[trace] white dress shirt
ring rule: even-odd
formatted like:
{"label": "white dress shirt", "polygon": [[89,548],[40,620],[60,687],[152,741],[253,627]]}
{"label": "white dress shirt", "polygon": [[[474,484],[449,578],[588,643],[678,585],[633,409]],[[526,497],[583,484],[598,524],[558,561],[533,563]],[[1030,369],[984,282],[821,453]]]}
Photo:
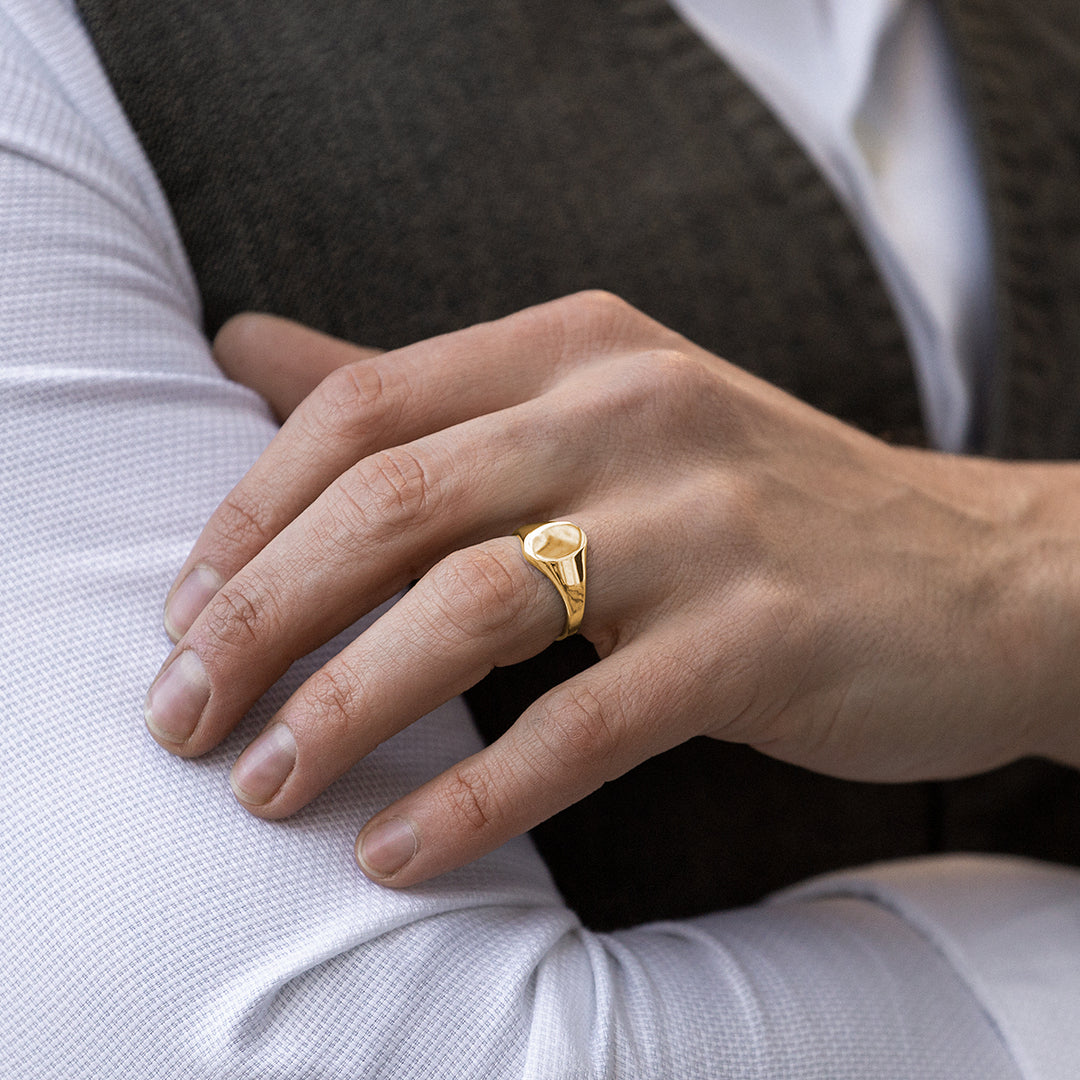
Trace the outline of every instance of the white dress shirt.
{"label": "white dress shirt", "polygon": [[275,427],[263,402],[216,370],[201,332],[197,291],[163,196],[68,0],[0,0],[0,851],[0,1074],[7,1080],[402,1077],[661,1078],[782,1077],[1066,1080],[1080,1056],[1080,873],[1015,859],[931,859],[835,875],[749,909],[607,934],[588,933],[562,902],[528,839],[516,840],[475,864],[408,891],[383,890],[357,871],[351,839],[366,817],[479,746],[464,705],[455,700],[386,743],[293,819],[272,824],[252,818],[231,797],[226,774],[239,749],[340,640],[295,666],[224,745],[196,762],[169,757],[143,731],[141,698],[166,652],[160,606],[170,580],[210,512],[271,438]]}

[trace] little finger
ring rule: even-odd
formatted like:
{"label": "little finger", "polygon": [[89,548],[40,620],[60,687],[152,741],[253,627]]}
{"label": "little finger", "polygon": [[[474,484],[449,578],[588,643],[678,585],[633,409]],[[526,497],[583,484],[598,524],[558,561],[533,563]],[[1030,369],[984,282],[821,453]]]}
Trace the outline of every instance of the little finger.
{"label": "little finger", "polygon": [[377,814],[361,831],[356,842],[356,858],[362,870],[375,881],[396,887],[410,886],[472,861],[575,802],[636,765],[696,734],[690,723],[705,707],[699,679],[672,651],[657,647],[663,635],[651,632],[636,639],[580,675],[558,687],[531,706],[499,740]]}

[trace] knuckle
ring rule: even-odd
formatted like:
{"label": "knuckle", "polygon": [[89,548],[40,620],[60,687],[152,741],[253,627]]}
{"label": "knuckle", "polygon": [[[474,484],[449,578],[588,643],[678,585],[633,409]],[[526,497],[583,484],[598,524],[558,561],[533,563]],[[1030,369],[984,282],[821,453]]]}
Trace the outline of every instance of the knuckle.
{"label": "knuckle", "polygon": [[260,550],[270,542],[276,534],[271,513],[267,505],[251,497],[239,486],[229,493],[223,501],[218,511],[218,527],[220,536],[227,545],[248,551]]}
{"label": "knuckle", "polygon": [[576,293],[555,302],[561,305],[559,312],[562,318],[570,325],[583,325],[588,328],[588,338],[612,341],[624,340],[631,331],[639,331],[652,322],[638,310],[613,292],[600,289],[591,289]]}
{"label": "knuckle", "polygon": [[808,666],[817,638],[817,626],[810,613],[815,609],[800,589],[775,582],[755,590],[753,606],[746,609],[753,613],[749,616],[749,632],[761,655],[773,658],[775,670],[783,673],[803,670]]}
{"label": "knuckle", "polygon": [[478,833],[485,831],[496,819],[498,814],[494,789],[490,775],[463,762],[449,773],[442,788],[443,799],[452,820],[458,822],[467,832]]}
{"label": "knuckle", "polygon": [[634,427],[663,425],[665,445],[696,428],[699,418],[706,417],[715,406],[716,380],[703,362],[676,348],[658,347],[614,356],[606,362],[588,394],[583,394],[573,406],[574,412],[586,414],[578,417],[578,423],[599,424],[621,432],[628,423]]}
{"label": "knuckle", "polygon": [[586,762],[607,763],[616,758],[622,746],[624,725],[621,719],[617,701],[613,695],[604,701],[593,691],[585,687],[569,688],[548,702],[536,719],[535,733],[545,749],[558,764],[569,769]]}
{"label": "knuckle", "polygon": [[480,547],[461,552],[456,552],[444,559],[433,568],[430,574],[431,593],[441,621],[450,625],[456,633],[469,638],[494,633],[519,620],[529,605],[528,590],[517,575],[492,551]]}
{"label": "knuckle", "polygon": [[369,527],[380,525],[396,529],[418,524],[435,510],[434,486],[426,467],[417,454],[405,447],[394,447],[369,456],[338,480],[339,490],[351,512],[359,513],[361,526]]}
{"label": "knuckle", "polygon": [[623,319],[638,314],[637,309],[616,294],[607,290],[597,288],[582,290],[563,299],[565,302],[592,318],[604,318]]}
{"label": "knuckle", "polygon": [[217,594],[205,610],[204,616],[206,632],[220,645],[245,647],[255,644],[272,635],[277,622],[276,604],[272,592],[256,580],[249,577],[244,582],[230,581]]}
{"label": "knuckle", "polygon": [[327,375],[319,386],[318,414],[325,428],[351,439],[368,440],[373,431],[383,430],[395,422],[400,403],[400,395],[393,394],[379,364],[369,359],[346,364]]}
{"label": "knuckle", "polygon": [[639,335],[656,325],[630,304],[613,293],[598,288],[570,294],[543,305],[537,311],[549,324],[561,346],[561,350],[567,359],[598,352],[606,352]]}
{"label": "knuckle", "polygon": [[634,352],[611,361],[612,367],[603,396],[595,404],[610,411],[624,423],[659,427],[664,433],[664,445],[668,447],[691,444],[700,448],[701,437],[715,428],[715,418],[720,412],[720,385],[715,373],[702,361],[680,349],[661,347]]}
{"label": "knuckle", "polygon": [[330,745],[336,745],[348,738],[354,731],[362,697],[362,689],[351,672],[328,668],[320,671],[312,680],[307,693],[313,712],[317,717],[321,739]]}
{"label": "knuckle", "polygon": [[638,354],[630,363],[631,376],[629,383],[634,392],[653,401],[670,402],[681,408],[685,403],[699,401],[703,395],[710,394],[716,384],[715,376],[702,361],[683,350],[672,348],[656,348]]}
{"label": "knuckle", "polygon": [[320,394],[325,410],[334,415],[351,420],[366,412],[381,400],[384,389],[381,374],[377,365],[361,361],[343,365],[326,376],[320,386]]}

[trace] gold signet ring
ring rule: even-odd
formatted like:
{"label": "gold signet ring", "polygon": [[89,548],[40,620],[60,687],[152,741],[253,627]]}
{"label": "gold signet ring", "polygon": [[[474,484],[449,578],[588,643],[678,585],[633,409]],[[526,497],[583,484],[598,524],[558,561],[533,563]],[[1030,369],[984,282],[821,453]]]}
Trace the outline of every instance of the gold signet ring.
{"label": "gold signet ring", "polygon": [[521,526],[515,533],[521,541],[524,558],[551,580],[563,601],[566,611],[566,626],[556,640],[561,640],[577,632],[583,619],[585,604],[586,574],[586,534],[580,527],[567,520]]}

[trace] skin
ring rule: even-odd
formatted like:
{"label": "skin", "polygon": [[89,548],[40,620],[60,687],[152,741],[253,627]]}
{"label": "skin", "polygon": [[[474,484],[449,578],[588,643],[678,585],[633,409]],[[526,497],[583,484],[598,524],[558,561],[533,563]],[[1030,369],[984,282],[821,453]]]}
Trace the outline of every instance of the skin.
{"label": "skin", "polygon": [[[177,643],[149,699],[148,725],[167,751],[193,757],[213,748],[291,663],[418,578],[416,587],[292,695],[234,769],[233,787],[244,806],[262,818],[282,818],[300,809],[378,744],[500,666],[535,655],[561,632],[565,611],[552,585],[524,561],[512,530],[522,523],[568,517],[589,537],[588,594],[582,632],[599,651],[600,663],[535,701],[500,740],[383,810],[360,831],[357,853],[362,870],[388,886],[409,886],[471,861],[648,758],[696,734],[745,743],[773,756],[840,777],[882,781],[946,778],[981,771],[1033,753],[1077,764],[1076,702],[1080,700],[1080,476],[1077,465],[1004,463],[890,446],[844,425],[703,350],[608,293],[584,293],[390,353],[362,350],[269,315],[241,315],[221,329],[214,352],[227,373],[263,393],[286,422],[272,444],[210,519],[169,593],[165,624]],[[176,738],[176,717],[198,723]]]}

